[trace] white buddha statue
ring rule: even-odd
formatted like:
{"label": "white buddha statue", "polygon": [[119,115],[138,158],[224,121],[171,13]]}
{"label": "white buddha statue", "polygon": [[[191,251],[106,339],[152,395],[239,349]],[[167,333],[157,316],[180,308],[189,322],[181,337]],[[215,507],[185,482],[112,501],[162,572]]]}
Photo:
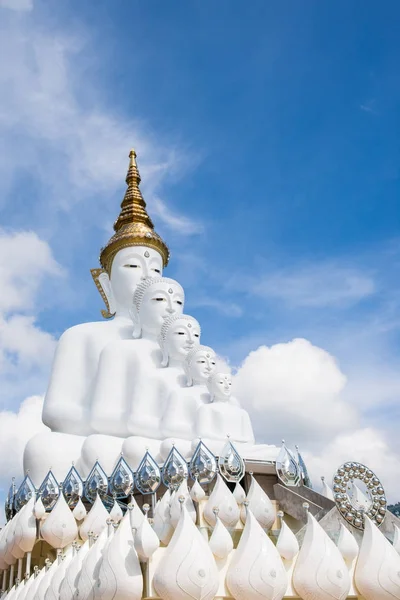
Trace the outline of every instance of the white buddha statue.
{"label": "white buddha statue", "polygon": [[28,442],[24,455],[24,470],[29,469],[31,477],[37,485],[42,481],[51,465],[61,481],[73,461],[79,456],[85,437],[92,432],[90,410],[100,370],[99,365],[102,353],[110,343],[121,340],[132,340],[133,328],[131,313],[133,296],[138,284],[149,277],[160,276],[169,259],[169,252],[167,246],[155,231],[153,224],[146,211],[146,205],[139,188],[140,178],[136,163],[136,153],[131,151],[129,168],[126,179],[128,187],[121,205],[121,212],[114,225],[115,233],[100,253],[101,269],[92,269],[92,275],[107,308],[101,312],[107,321],[81,324],[67,330],[59,339],[43,410],[43,422],[50,427],[51,432],[37,435]]}
{"label": "white buddha statue", "polygon": [[217,455],[224,445],[228,435],[239,451],[248,445],[253,446],[255,440],[250,418],[247,412],[239,406],[236,400],[232,401],[232,378],[230,374],[216,372],[211,375],[207,382],[207,386],[210,397],[210,402],[199,407],[196,416],[196,432],[197,438],[201,438],[208,447]]}
{"label": "white buddha statue", "polygon": [[[131,413],[128,419],[128,426],[131,432],[135,434],[124,442],[122,449],[124,456],[133,469],[137,464],[149,443],[141,438],[143,414],[151,415],[152,425],[159,433],[159,440],[163,438],[161,418],[165,412],[168,398],[180,391],[186,384],[183,364],[189,352],[200,344],[201,327],[194,317],[182,314],[169,316],[163,323],[159,337],[159,342],[162,353],[162,363],[163,368],[159,370],[155,380],[158,386],[163,387],[164,393],[159,394],[156,398],[152,396],[150,403],[145,396],[145,407],[133,404]],[[192,431],[192,423],[189,415],[185,425],[188,431]],[[168,441],[161,446],[165,449],[160,455],[164,456],[166,447],[173,447]]]}
{"label": "white buddha statue", "polygon": [[189,351],[183,363],[183,367],[186,377],[186,386],[178,388],[168,398],[162,419],[161,430],[163,438],[173,438],[179,447],[179,439],[192,440],[195,436],[194,428],[197,409],[204,403],[209,401],[209,396],[206,384],[209,377],[216,367],[216,355],[214,350],[208,346],[200,345]]}

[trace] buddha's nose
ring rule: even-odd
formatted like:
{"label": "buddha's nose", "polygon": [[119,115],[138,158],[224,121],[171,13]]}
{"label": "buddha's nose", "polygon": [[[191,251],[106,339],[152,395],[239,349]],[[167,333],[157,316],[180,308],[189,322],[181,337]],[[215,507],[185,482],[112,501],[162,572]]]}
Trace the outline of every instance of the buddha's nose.
{"label": "buddha's nose", "polygon": [[170,307],[166,309],[166,312],[169,314],[173,314],[175,313],[175,309],[171,307]]}

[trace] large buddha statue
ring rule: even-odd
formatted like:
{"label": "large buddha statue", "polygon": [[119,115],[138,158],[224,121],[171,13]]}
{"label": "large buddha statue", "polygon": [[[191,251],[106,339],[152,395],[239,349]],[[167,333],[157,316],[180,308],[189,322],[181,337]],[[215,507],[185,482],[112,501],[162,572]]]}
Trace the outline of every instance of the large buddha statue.
{"label": "large buddha statue", "polygon": [[53,432],[40,434],[29,441],[24,454],[24,470],[29,469],[34,483],[40,483],[50,466],[63,477],[71,464],[79,455],[86,436],[92,432],[90,409],[100,373],[101,356],[109,344],[122,340],[132,340],[134,326],[132,320],[132,299],[138,284],[150,277],[160,277],[169,259],[169,249],[154,229],[153,224],[146,211],[146,205],[139,188],[140,178],[136,162],[136,153],[132,150],[130,154],[130,162],[126,180],[128,186],[121,206],[121,212],[114,225],[115,232],[100,254],[101,268],[92,270],[93,278],[107,308],[101,312],[106,321],[80,324],[69,329],[61,336],[56,351],[43,411],[43,421]]}

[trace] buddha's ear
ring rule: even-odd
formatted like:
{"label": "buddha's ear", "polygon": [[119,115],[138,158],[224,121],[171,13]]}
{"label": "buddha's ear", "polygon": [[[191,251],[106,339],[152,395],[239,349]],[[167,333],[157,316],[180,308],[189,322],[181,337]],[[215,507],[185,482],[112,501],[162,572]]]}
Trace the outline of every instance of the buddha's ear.
{"label": "buddha's ear", "polygon": [[135,339],[139,339],[141,336],[141,326],[140,322],[139,313],[136,306],[134,305],[133,305],[129,312],[130,315],[132,319],[133,324],[133,328],[132,337]]}
{"label": "buddha's ear", "polygon": [[166,344],[165,344],[163,339],[160,334],[158,338],[159,345],[162,352],[162,357],[161,366],[163,367],[167,367],[169,362],[169,358],[168,353],[166,348]]}
{"label": "buddha's ear", "polygon": [[103,317],[108,319],[113,317],[116,311],[115,306],[115,302],[113,294],[110,280],[108,274],[102,269],[92,269],[91,271],[92,277],[97,288],[106,306],[107,310],[102,310],[101,313]]}
{"label": "buddha's ear", "polygon": [[186,383],[188,387],[189,387],[193,386],[193,379],[190,373],[190,368],[186,361],[183,364],[183,369],[185,373],[186,377]]}

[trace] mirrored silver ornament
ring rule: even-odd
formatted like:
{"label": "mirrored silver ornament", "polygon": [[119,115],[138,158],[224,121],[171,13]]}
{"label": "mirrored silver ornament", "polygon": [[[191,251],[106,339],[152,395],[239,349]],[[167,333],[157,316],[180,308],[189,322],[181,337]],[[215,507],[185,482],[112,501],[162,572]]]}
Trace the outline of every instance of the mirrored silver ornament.
{"label": "mirrored silver ornament", "polygon": [[84,489],[84,485],[83,481],[78,472],[74,466],[72,466],[65,479],[62,485],[63,494],[68,504],[71,508],[74,508],[83,494]]}
{"label": "mirrored silver ornament", "polygon": [[38,492],[38,496],[41,497],[42,502],[46,511],[50,511],[56,503],[59,497],[60,493],[60,489],[59,485],[52,472],[53,471],[49,471],[46,477],[39,488]]}
{"label": "mirrored silver ornament", "polygon": [[310,488],[311,489],[313,488],[311,480],[305,463],[298,446],[296,446],[297,456],[297,460],[300,470],[300,474],[303,485]]}
{"label": "mirrored silver ornament", "polygon": [[14,504],[16,489],[15,482],[15,478],[12,478],[12,482],[10,487],[8,493],[5,503],[5,512],[6,520],[8,521],[13,517],[15,513]]}
{"label": "mirrored silver ornament", "polygon": [[118,499],[125,498],[131,494],[134,486],[134,476],[129,466],[123,457],[121,456],[110,478],[109,489],[111,496]]}
{"label": "mirrored silver ornament", "polygon": [[348,523],[358,529],[363,530],[365,522],[365,514],[369,517],[375,525],[379,526],[383,523],[386,513],[387,507],[387,503],[383,488],[379,479],[370,469],[361,463],[349,461],[340,466],[334,475],[333,482],[333,488],[335,492],[335,496],[336,506]]}
{"label": "mirrored silver ornament", "polygon": [[90,502],[94,502],[97,494],[102,497],[107,496],[108,486],[108,479],[106,474],[98,462],[96,462],[85,483],[84,488],[84,495]]}
{"label": "mirrored silver ornament", "polygon": [[218,459],[218,465],[219,471],[226,481],[235,482],[239,482],[243,477],[245,473],[245,466],[242,458],[229,438],[222,450]]}
{"label": "mirrored silver ornament", "polygon": [[143,494],[148,494],[156,492],[161,483],[161,471],[157,463],[148,451],[147,451],[138,467],[138,468],[135,474],[135,484],[137,489]]}
{"label": "mirrored silver ornament", "polygon": [[287,486],[292,487],[300,485],[301,479],[301,472],[299,464],[291,451],[286,446],[283,440],[282,446],[276,461],[276,471],[279,479]]}
{"label": "mirrored silver ornament", "polygon": [[209,484],[215,477],[218,469],[216,457],[214,455],[202,441],[200,441],[197,446],[189,464],[189,473],[191,478],[198,481],[201,484]]}
{"label": "mirrored silver ornament", "polygon": [[17,512],[29,501],[32,496],[36,494],[36,489],[32,481],[27,474],[16,493],[14,504],[16,512]]}
{"label": "mirrored silver ornament", "polygon": [[174,446],[171,450],[166,460],[162,470],[162,481],[168,488],[177,489],[184,479],[187,479],[188,475],[188,469],[187,462]]}

